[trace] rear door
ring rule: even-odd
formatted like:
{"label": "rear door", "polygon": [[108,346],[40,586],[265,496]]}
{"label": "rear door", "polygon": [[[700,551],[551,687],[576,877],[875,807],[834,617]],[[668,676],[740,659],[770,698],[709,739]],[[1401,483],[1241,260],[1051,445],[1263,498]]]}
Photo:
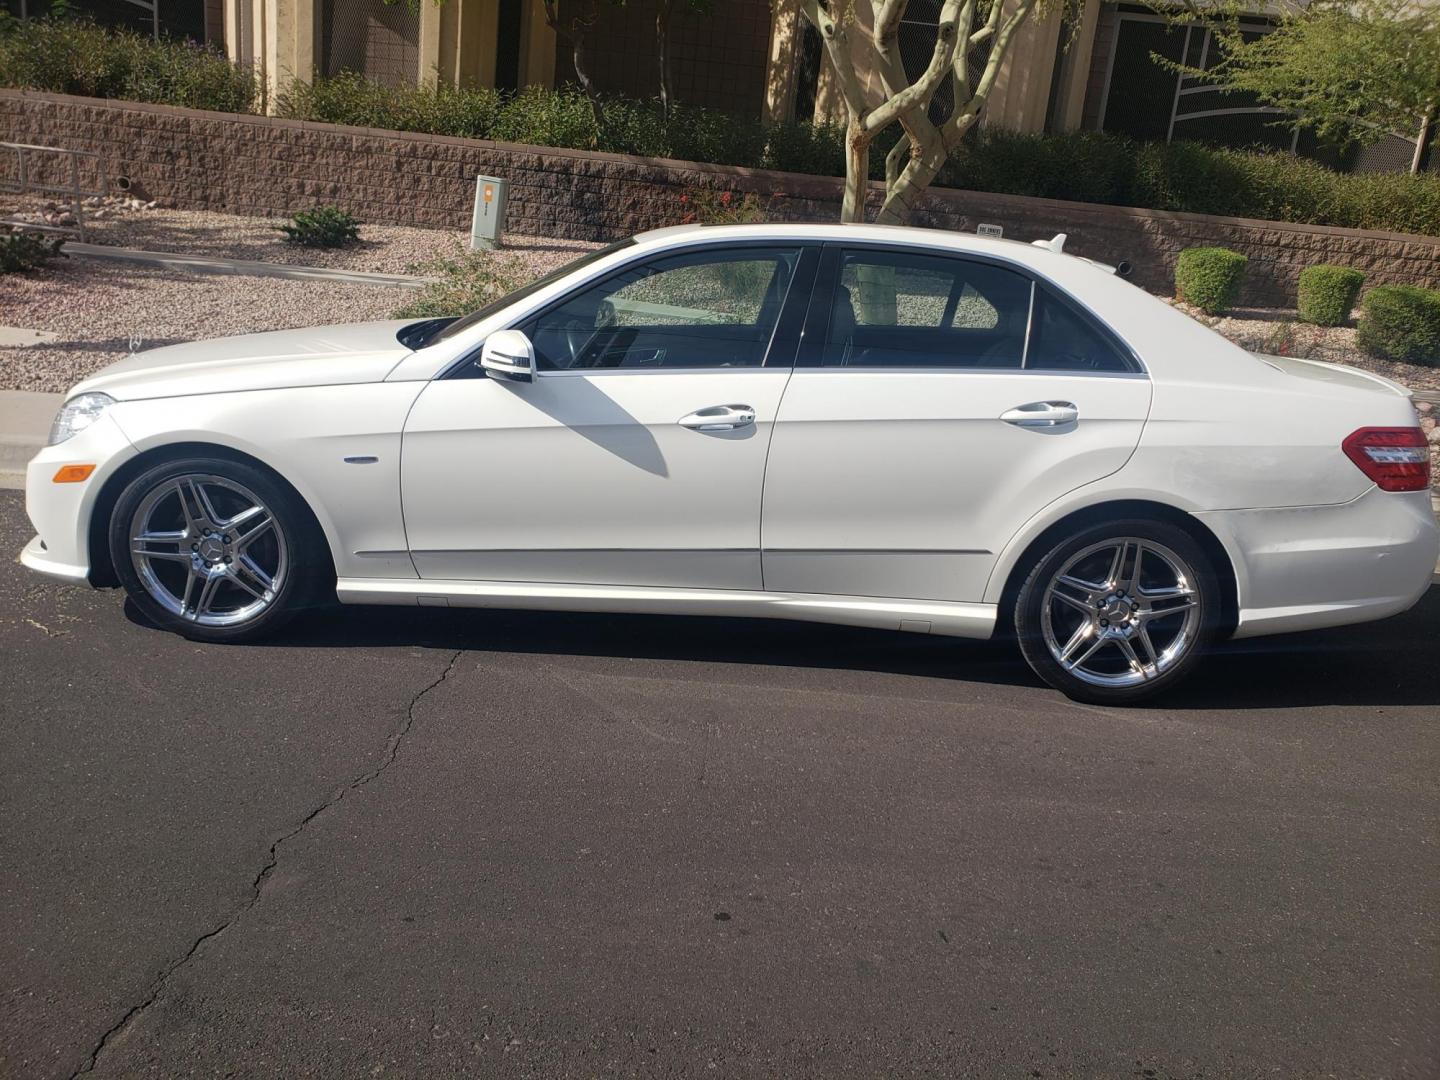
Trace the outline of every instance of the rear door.
{"label": "rear door", "polygon": [[854,245],[826,246],[798,364],[780,405],[765,478],[762,533],[764,587],[776,591],[979,602],[998,553],[1029,517],[1070,490],[1119,470],[1135,449],[1150,404],[1150,383],[1124,344],[1072,299],[1012,265],[932,250]]}

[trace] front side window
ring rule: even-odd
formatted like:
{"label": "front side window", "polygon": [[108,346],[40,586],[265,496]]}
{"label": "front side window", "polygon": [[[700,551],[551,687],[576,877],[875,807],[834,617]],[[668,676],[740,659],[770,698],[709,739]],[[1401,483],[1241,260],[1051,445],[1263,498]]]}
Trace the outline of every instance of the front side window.
{"label": "front side window", "polygon": [[1022,366],[1032,285],[1025,275],[984,262],[911,252],[849,251],[842,254],[823,357],[826,366],[974,368],[1018,368]]}
{"label": "front side window", "polygon": [[716,248],[666,257],[627,268],[545,311],[525,328],[534,343],[539,370],[691,369],[762,366],[800,254],[800,248]]}

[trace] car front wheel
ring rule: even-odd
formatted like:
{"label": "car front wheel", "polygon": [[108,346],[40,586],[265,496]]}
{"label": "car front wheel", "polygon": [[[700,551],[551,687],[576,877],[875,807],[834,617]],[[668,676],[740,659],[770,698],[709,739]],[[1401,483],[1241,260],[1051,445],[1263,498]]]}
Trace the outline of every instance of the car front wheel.
{"label": "car front wheel", "polygon": [[153,622],[197,640],[233,642],[254,639],[275,630],[305,604],[321,570],[316,527],[296,498],[271,476],[244,463],[222,459],[198,458],[164,463],[135,478],[120,495],[111,518],[109,540],[114,569],[130,597]]}
{"label": "car front wheel", "polygon": [[1140,519],[1090,527],[1056,544],[1035,565],[1019,592],[1014,616],[1021,650],[1032,668],[1043,680],[1073,699],[1101,704],[1128,704],[1172,688],[1192,670],[1211,641],[1219,605],[1219,584],[1211,562],[1199,544],[1184,529],[1163,522]]}

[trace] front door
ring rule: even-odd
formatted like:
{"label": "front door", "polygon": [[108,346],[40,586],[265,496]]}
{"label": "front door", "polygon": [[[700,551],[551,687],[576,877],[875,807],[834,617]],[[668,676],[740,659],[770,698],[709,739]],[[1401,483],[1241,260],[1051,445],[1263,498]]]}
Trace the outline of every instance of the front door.
{"label": "front door", "polygon": [[538,372],[530,384],[479,377],[475,367],[433,382],[419,397],[406,424],[402,459],[402,495],[411,556],[421,578],[745,589],[760,589],[760,505],[766,454],[779,404],[790,373],[798,322],[781,314],[807,297],[813,250],[802,268],[802,246],[708,247],[631,264],[520,324],[535,345]]}
{"label": "front door", "polygon": [[1017,269],[988,261],[928,252],[849,247],[826,248],[800,360],[781,405],[765,481],[762,561],[766,588],[778,591],[979,602],[999,551],[1034,513],[1070,490],[1119,470],[1134,450],[1150,405],[1150,383],[1121,344],[1068,299]]}

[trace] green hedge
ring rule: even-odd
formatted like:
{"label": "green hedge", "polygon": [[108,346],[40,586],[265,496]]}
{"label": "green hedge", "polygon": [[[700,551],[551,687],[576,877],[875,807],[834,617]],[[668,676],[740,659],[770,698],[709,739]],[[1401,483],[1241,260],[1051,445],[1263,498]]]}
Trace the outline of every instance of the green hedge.
{"label": "green hedge", "polygon": [[1358,326],[1357,341],[1361,348],[1373,356],[1429,366],[1440,366],[1440,291],[1405,285],[1380,285],[1369,290],[1364,296]]}
{"label": "green hedge", "polygon": [[951,160],[941,178],[950,185],[975,190],[1154,209],[1434,235],[1440,235],[1440,175],[1395,173],[1341,174],[1312,161],[1282,153],[1211,148],[1197,143],[1140,143],[1123,136],[1089,131],[1060,135],[1028,135],[986,129]]}
{"label": "green hedge", "polygon": [[1244,255],[1218,247],[1184,249],[1179,255],[1175,273],[1176,294],[1177,298],[1211,315],[1223,314],[1231,307],[1239,293],[1248,260]]}
{"label": "green hedge", "polygon": [[1298,316],[1301,321],[1320,326],[1340,326],[1347,322],[1364,282],[1364,274],[1352,268],[1320,264],[1308,267],[1301,271],[1298,282]]}
{"label": "green hedge", "polygon": [[219,51],[185,42],[154,39],[127,32],[110,32],[83,21],[35,19],[0,22],[0,85],[92,97],[114,98],[236,113],[254,112],[259,100],[259,82],[250,68],[235,66]]}
{"label": "green hedge", "polygon": [[[986,129],[970,137],[941,174],[940,184],[976,190],[1179,211],[1440,235],[1440,174],[1341,174],[1290,154],[1216,149],[1193,143],[1142,143],[1113,134],[1024,135]],[[793,122],[767,127],[757,120],[681,104],[667,121],[656,103],[614,98],[604,101],[605,125],[598,131],[589,102],[575,89],[532,89],[510,97],[486,88],[387,87],[352,74],[293,86],[275,102],[280,115],[331,123],[663,157],[826,175],[844,175],[843,129],[833,125]],[[258,85],[250,70],[235,67],[211,49],[105,31],[74,20],[12,20],[0,30],[0,85],[237,112],[258,108]],[[872,155],[872,176],[882,176],[884,153],[899,134],[896,127],[877,138]]]}

